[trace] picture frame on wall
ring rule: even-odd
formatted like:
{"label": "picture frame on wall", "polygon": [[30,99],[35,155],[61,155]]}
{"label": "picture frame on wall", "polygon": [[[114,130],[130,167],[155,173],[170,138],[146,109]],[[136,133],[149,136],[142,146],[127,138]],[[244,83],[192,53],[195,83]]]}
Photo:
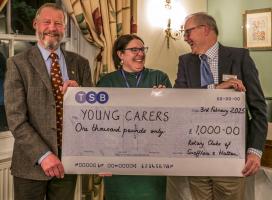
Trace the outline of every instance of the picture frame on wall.
{"label": "picture frame on wall", "polygon": [[244,15],[243,16],[243,31],[244,47],[249,49],[252,50],[272,50],[272,36],[271,32],[272,22],[272,8],[263,8],[265,9],[246,10]]}

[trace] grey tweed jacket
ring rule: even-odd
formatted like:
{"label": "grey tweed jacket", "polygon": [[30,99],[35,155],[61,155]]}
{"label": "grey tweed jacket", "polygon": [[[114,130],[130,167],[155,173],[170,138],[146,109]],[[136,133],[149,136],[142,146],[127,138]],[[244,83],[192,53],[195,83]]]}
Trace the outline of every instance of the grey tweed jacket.
{"label": "grey tweed jacket", "polygon": [[[11,171],[14,176],[28,179],[39,180],[47,180],[51,178],[46,176],[39,164],[37,164],[38,159],[47,152],[52,151],[56,156],[58,151],[57,146],[56,119],[55,103],[50,80],[43,58],[37,46],[33,47],[8,59],[7,64],[7,70],[4,85],[4,97],[6,112],[9,128],[15,139],[12,161]],[[74,53],[63,50],[69,78],[71,80],[76,80],[80,86],[91,86],[91,72],[88,60]]]}

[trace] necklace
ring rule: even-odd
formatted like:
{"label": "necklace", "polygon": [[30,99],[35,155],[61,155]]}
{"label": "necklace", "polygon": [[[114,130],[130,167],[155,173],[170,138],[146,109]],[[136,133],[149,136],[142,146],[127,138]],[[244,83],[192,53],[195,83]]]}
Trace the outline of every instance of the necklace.
{"label": "necklace", "polygon": [[[128,88],[130,88],[130,86],[127,79],[125,72],[123,69],[120,69],[121,74],[125,81],[127,89]],[[142,74],[143,70],[137,75],[136,76],[137,82],[136,83],[136,87],[138,87],[141,79],[142,78]]]}

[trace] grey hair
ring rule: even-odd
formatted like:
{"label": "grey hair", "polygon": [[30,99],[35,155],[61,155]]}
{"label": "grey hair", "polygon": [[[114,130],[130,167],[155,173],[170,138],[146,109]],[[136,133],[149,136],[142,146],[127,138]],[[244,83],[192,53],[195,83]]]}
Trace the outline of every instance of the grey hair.
{"label": "grey hair", "polygon": [[61,11],[63,13],[65,25],[66,23],[66,15],[64,10],[61,6],[60,4],[56,3],[46,3],[42,5],[37,11],[35,16],[35,20],[37,20],[41,12],[44,8],[50,8]]}
{"label": "grey hair", "polygon": [[194,13],[186,17],[185,20],[186,21],[190,19],[193,19],[195,23],[197,23],[199,25],[206,25],[210,27],[216,34],[217,36],[219,33],[218,28],[215,20],[212,16],[207,14],[208,13],[202,12],[197,12],[199,13]]}

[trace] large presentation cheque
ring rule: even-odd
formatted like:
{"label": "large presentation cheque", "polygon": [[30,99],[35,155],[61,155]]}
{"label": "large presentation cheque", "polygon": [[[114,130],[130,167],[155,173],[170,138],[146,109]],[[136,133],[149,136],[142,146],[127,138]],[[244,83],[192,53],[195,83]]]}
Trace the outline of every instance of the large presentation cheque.
{"label": "large presentation cheque", "polygon": [[79,174],[96,174],[103,173],[141,175],[165,175],[188,176],[242,176],[241,172],[245,162],[245,93],[229,90],[189,89],[137,89],[117,88],[80,88],[69,88],[64,98],[64,118],[62,160],[66,173]]}

